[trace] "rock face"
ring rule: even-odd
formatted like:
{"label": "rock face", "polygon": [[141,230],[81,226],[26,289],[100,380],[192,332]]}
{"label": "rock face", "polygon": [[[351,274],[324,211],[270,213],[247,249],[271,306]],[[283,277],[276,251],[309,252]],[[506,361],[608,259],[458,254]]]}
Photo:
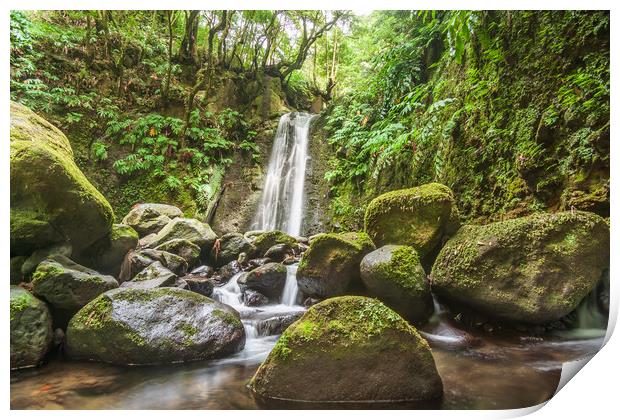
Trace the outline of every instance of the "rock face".
{"label": "rock face", "polygon": [[357,296],[346,296],[326,300],[310,308],[301,318],[286,329],[267,358],[250,381],[250,387],[259,397],[311,401],[414,401],[429,400],[441,397],[443,389],[428,343],[419,335],[417,331],[396,313],[375,299]]}
{"label": "rock face", "polygon": [[57,242],[67,242],[71,244],[74,252],[79,252],[107,234],[111,228],[114,215],[109,203],[86,178],[74,162],[73,152],[68,140],[62,132],[24,106],[11,102],[10,155],[10,238],[12,255],[28,255],[36,249],[43,248]]}
{"label": "rock face", "polygon": [[255,237],[252,243],[255,246],[256,250],[254,255],[257,257],[263,257],[268,250],[275,245],[280,244],[287,244],[293,248],[297,248],[297,243],[296,239],[289,235],[281,231],[275,230],[277,231],[270,231],[262,233]]}
{"label": "rock face", "polygon": [[187,261],[188,266],[190,269],[196,266],[199,262],[201,250],[199,246],[185,239],[172,239],[156,247],[155,250],[165,251],[181,257]]}
{"label": "rock face", "polygon": [[392,244],[413,246],[422,260],[434,253],[443,239],[455,233],[459,226],[458,211],[456,207],[452,191],[446,186],[436,183],[432,183],[409,189],[393,191],[379,196],[372,200],[366,210],[364,222],[365,230],[377,246]]}
{"label": "rock face", "polygon": [[320,234],[311,241],[309,249],[303,254],[298,267],[297,278],[299,289],[304,293],[313,297],[324,298],[344,294],[352,286],[356,286],[360,281],[359,265],[364,255],[370,252],[375,248],[369,237],[364,233],[351,232],[336,234]]}
{"label": "rock face", "polygon": [[137,231],[141,237],[158,232],[174,218],[182,217],[183,213],[180,209],[174,206],[164,204],[148,203],[135,205],[132,209],[123,219],[123,224],[129,225]]}
{"label": "rock face", "polygon": [[396,245],[386,245],[366,255],[362,260],[360,266],[361,278],[370,294],[376,297],[395,310],[402,316],[411,321],[418,322],[426,321],[433,311],[433,302],[430,287],[423,268],[420,263],[417,253],[413,247]]}
{"label": "rock face", "polygon": [[480,226],[465,226],[444,246],[435,263],[431,275],[431,286],[433,291],[442,297],[493,317],[518,322],[541,324],[556,320],[574,310],[580,302],[596,285],[604,271],[609,265],[609,229],[603,218],[591,213],[575,211],[550,214],[541,214]]}
{"label": "rock face", "polygon": [[242,291],[249,289],[259,292],[272,300],[278,300],[281,296],[286,282],[287,270],[285,266],[279,263],[268,263],[249,272],[241,276],[237,281]]}
{"label": "rock face", "polygon": [[240,233],[230,233],[222,236],[219,240],[219,245],[216,244],[210,251],[210,259],[216,267],[222,266],[232,261],[236,260],[241,253],[254,254],[255,248],[246,237],[245,237]]}
{"label": "rock face", "polygon": [[203,223],[195,219],[181,218],[175,218],[157,233],[152,242],[148,246],[154,248],[164,243],[173,239],[184,239],[197,245],[203,249],[211,249],[217,237],[208,224]]}
{"label": "rock face", "polygon": [[72,358],[94,360],[118,364],[154,364],[200,360],[226,355],[242,349],[245,342],[245,333],[238,313],[228,306],[193,292],[174,288],[160,288],[146,290],[122,289],[106,292],[80,310],[70,321],[66,337],[66,351]]}
{"label": "rock face", "polygon": [[138,234],[132,227],[122,224],[114,224],[110,233],[105,237],[96,242],[78,258],[80,262],[101,272],[115,276],[119,275],[120,269],[126,254],[131,250],[136,249],[139,239]]}
{"label": "rock face", "polygon": [[17,286],[10,286],[10,365],[12,369],[33,366],[37,365],[46,354],[53,338],[52,321],[50,313],[46,305],[26,290]]}
{"label": "rock face", "polygon": [[111,276],[103,275],[93,270],[82,266],[63,256],[57,255],[40,263],[33,275],[32,280],[34,294],[43,298],[56,309],[65,310],[74,313],[89,302],[105,291],[118,287],[118,282]]}

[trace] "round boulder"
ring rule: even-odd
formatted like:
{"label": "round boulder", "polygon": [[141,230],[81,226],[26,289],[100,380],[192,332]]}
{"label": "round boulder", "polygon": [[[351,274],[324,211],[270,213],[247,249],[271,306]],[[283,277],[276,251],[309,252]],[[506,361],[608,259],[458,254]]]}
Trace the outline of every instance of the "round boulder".
{"label": "round boulder", "polygon": [[359,265],[363,257],[375,248],[367,234],[363,233],[350,232],[335,234],[321,234],[314,238],[310,243],[309,249],[302,255],[296,275],[300,291],[309,296],[321,298],[330,297],[343,294],[353,287],[358,286],[360,281],[360,274]]}
{"label": "round boulder", "polygon": [[443,239],[455,233],[459,226],[458,212],[452,191],[446,186],[438,183],[432,183],[413,188],[393,191],[379,196],[372,200],[366,210],[364,221],[365,230],[377,246],[392,244],[413,246],[422,260],[430,258],[435,254]]}
{"label": "round boulder", "polygon": [[427,342],[417,331],[395,312],[377,300],[359,296],[346,296],[329,299],[311,307],[301,318],[286,329],[267,358],[261,365],[250,382],[250,387],[259,397],[313,402],[396,401],[420,401],[438,399],[443,393],[442,382]]}
{"label": "round boulder", "polygon": [[155,250],[164,251],[168,252],[181,257],[187,262],[189,269],[193,268],[199,263],[201,250],[199,246],[185,239],[172,239],[156,247]]}
{"label": "round boulder", "polygon": [[233,353],[243,348],[245,341],[245,332],[238,313],[228,306],[196,293],[176,288],[157,288],[148,290],[130,289],[117,289],[103,294],[80,310],[70,321],[66,337],[66,351],[72,358],[101,361],[118,364],[155,364],[204,360]]}
{"label": "round boulder", "polygon": [[51,315],[45,303],[36,298],[26,290],[18,286],[10,286],[10,365],[11,369],[36,366],[45,355],[50,347],[53,336]]}
{"label": "round boulder", "polygon": [[551,214],[545,213],[480,226],[466,225],[444,246],[436,260],[431,273],[431,289],[438,295],[492,317],[516,322],[542,324],[557,320],[574,310],[585,296],[592,291],[609,265],[610,245],[609,227],[601,217],[592,213],[575,211]]}
{"label": "round boulder", "polygon": [[242,291],[249,289],[257,291],[272,300],[278,300],[281,296],[286,282],[287,270],[283,264],[277,263],[268,263],[249,272],[239,277],[237,281]]}
{"label": "round boulder", "polygon": [[255,237],[252,243],[255,247],[255,251],[254,255],[257,257],[264,257],[266,252],[275,245],[280,244],[286,244],[295,250],[297,247],[297,242],[295,238],[279,230],[269,231],[262,233]]}
{"label": "round boulder", "polygon": [[361,279],[371,295],[376,297],[395,310],[402,316],[411,321],[418,322],[426,321],[433,311],[433,301],[429,285],[427,281],[425,272],[420,263],[418,255],[413,247],[396,245],[386,245],[366,255],[362,260],[360,265]]}

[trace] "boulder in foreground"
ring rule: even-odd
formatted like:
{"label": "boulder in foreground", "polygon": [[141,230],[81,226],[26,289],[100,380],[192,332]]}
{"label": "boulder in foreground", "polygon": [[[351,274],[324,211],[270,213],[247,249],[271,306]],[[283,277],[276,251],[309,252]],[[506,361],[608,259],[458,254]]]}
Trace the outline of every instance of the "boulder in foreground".
{"label": "boulder in foreground", "polygon": [[420,401],[438,399],[443,393],[442,383],[428,344],[417,331],[395,312],[375,299],[357,296],[345,296],[326,300],[310,308],[301,318],[286,329],[267,358],[250,381],[250,388],[260,397],[314,402],[395,401]]}

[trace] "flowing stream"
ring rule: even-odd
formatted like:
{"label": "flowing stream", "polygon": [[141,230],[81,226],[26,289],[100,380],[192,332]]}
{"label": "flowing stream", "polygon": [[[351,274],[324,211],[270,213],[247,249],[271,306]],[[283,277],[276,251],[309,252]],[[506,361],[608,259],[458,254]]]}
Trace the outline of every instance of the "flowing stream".
{"label": "flowing stream", "polygon": [[[94,409],[238,409],[259,407],[245,385],[273,347],[282,328],[306,310],[299,303],[300,298],[295,277],[297,265],[288,265],[286,282],[279,302],[253,308],[244,304],[243,295],[237,281],[243,272],[236,274],[225,284],[214,289],[213,298],[234,308],[240,313],[246,334],[246,348],[232,356],[217,360],[174,365],[141,367],[124,367],[95,363],[69,361],[56,353],[44,367],[11,373],[11,409]],[[599,350],[602,344],[607,319],[599,311],[593,297],[585,300],[576,312],[578,328],[566,332],[531,335],[526,333],[490,334],[467,328],[453,321],[447,309],[436,302],[435,313],[428,323],[418,326],[422,334],[428,341],[444,384],[444,398],[432,407],[393,404],[350,406],[348,408],[431,408],[454,409],[505,409],[526,407],[542,403],[553,395],[560,379],[562,363],[591,356]],[[281,117],[275,137],[263,194],[253,227],[264,230],[280,229],[292,235],[300,235],[303,218],[304,186],[309,128],[313,115],[304,113],[290,113]],[[333,408],[329,404],[301,406],[288,402],[283,408]]]}

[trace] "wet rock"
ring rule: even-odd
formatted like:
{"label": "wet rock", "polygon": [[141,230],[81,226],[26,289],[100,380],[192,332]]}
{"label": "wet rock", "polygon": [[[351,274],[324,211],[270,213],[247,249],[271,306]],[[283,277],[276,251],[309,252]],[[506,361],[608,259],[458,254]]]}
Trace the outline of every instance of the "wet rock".
{"label": "wet rock", "polygon": [[117,364],[154,364],[202,360],[228,355],[243,348],[245,341],[245,332],[238,313],[228,306],[194,292],[173,288],[159,288],[146,290],[130,289],[118,289],[104,293],[76,314],[69,324],[66,340],[66,351],[69,356],[78,359],[94,360]]}
{"label": "wet rock", "polygon": [[278,300],[281,296],[286,281],[287,271],[284,265],[277,263],[268,263],[266,265],[256,268],[236,280],[242,290],[251,289],[261,293],[272,300]]}
{"label": "wet rock", "polygon": [[237,261],[243,268],[243,266],[247,266],[249,262],[249,257],[247,253],[243,252],[241,253],[240,253],[237,259]]}
{"label": "wet rock", "polygon": [[289,244],[283,243],[285,244],[277,244],[269,248],[264,255],[265,258],[268,258],[275,262],[281,262],[288,257],[294,255],[294,252],[292,248]]}
{"label": "wet rock", "polygon": [[409,321],[420,322],[426,321],[433,312],[433,301],[429,284],[417,253],[413,247],[396,245],[386,245],[366,255],[362,260],[360,266],[361,278],[371,296],[376,297]]}
{"label": "wet rock", "polygon": [[187,284],[190,290],[194,292],[198,293],[204,296],[210,297],[212,294],[214,286],[213,280],[209,278],[198,275],[189,275],[182,278]]}
{"label": "wet rock", "polygon": [[609,265],[609,229],[603,218],[591,213],[575,211],[550,214],[543,213],[481,226],[465,225],[442,249],[433,267],[431,275],[431,285],[433,292],[451,302],[457,303],[496,319],[533,324],[543,324],[560,319],[575,309],[585,296],[595,287],[603,272]]}
{"label": "wet rock", "polygon": [[287,256],[282,262],[282,264],[287,265],[291,265],[299,262],[300,260],[300,258],[292,256]]}
{"label": "wet rock", "polygon": [[174,286],[177,280],[177,275],[165,267],[157,260],[145,268],[130,281],[122,283],[120,287],[122,288],[145,289]]}
{"label": "wet rock", "polygon": [[66,257],[59,255],[55,255],[41,262],[34,273],[32,282],[34,294],[44,299],[54,308],[68,311],[74,313],[100,294],[108,290],[118,287],[118,282],[112,276],[104,275],[76,263]]}
{"label": "wet rock", "polygon": [[269,304],[269,300],[266,296],[259,292],[251,289],[248,289],[243,292],[243,301],[246,306],[252,307],[263,306]]}
{"label": "wet rock", "polygon": [[227,264],[219,268],[217,275],[221,278],[223,282],[229,281],[233,276],[241,271],[241,265],[236,261],[232,261]]}
{"label": "wet rock", "polygon": [[285,329],[289,327],[292,323],[298,320],[304,313],[303,311],[273,317],[260,321],[256,324],[256,328],[260,336],[279,335],[283,333]]}
{"label": "wet rock", "polygon": [[310,308],[301,318],[286,329],[267,358],[261,365],[248,385],[258,397],[312,401],[348,401],[391,400],[421,401],[440,398],[444,392],[429,345],[417,331],[396,313],[375,299],[358,296],[346,296],[326,300]]}
{"label": "wet rock", "polygon": [[254,254],[255,248],[246,237],[245,237],[240,233],[230,233],[224,235],[218,240],[210,251],[210,259],[214,264],[216,266],[221,266],[238,259],[238,257],[241,253]]}
{"label": "wet rock", "polygon": [[302,255],[296,275],[300,291],[309,296],[322,298],[345,294],[351,288],[361,284],[359,266],[363,256],[375,249],[373,243],[365,233],[349,232],[351,233],[327,234],[322,234],[311,241],[309,250]]}
{"label": "wet rock", "polygon": [[255,237],[252,243],[255,247],[255,251],[254,255],[258,257],[262,257],[269,249],[275,245],[280,244],[288,244],[291,248],[296,249],[297,247],[297,241],[291,236],[281,231],[275,230],[277,231],[271,231],[265,232]]}
{"label": "wet rock", "polygon": [[309,297],[307,297],[303,302],[303,306],[307,308],[308,308],[322,301],[323,300],[315,298]]}
{"label": "wet rock", "polygon": [[216,271],[212,267],[204,265],[197,267],[190,272],[191,275],[205,277],[211,277],[215,272]]}
{"label": "wet rock", "polygon": [[50,347],[53,337],[51,316],[46,304],[21,287],[11,285],[10,290],[10,365],[11,369],[35,366],[42,360]]}
{"label": "wet rock", "polygon": [[201,252],[200,247],[193,243],[184,239],[173,239],[156,247],[155,250],[164,251],[171,253],[180,257],[186,261],[189,268],[195,267],[199,262]]}
{"label": "wet rock", "polygon": [[150,244],[154,241],[157,236],[156,232],[139,239],[137,248],[140,249],[149,248]]}
{"label": "wet rock", "polygon": [[62,241],[70,244],[77,254],[105,235],[110,231],[114,217],[110,204],[87,179],[75,163],[72,149],[69,141],[61,131],[26,107],[11,101],[10,108],[10,247],[11,256],[22,255],[29,255],[34,251]]}
{"label": "wet rock", "polygon": [[250,269],[253,268],[259,267],[268,263],[272,262],[271,259],[267,258],[257,258],[248,261],[248,265]]}
{"label": "wet rock", "polygon": [[49,257],[55,255],[59,255],[67,257],[71,257],[72,251],[72,247],[68,244],[58,244],[52,246],[34,251],[23,263],[20,269],[21,273],[21,278],[26,278],[30,277],[40,263]]}
{"label": "wet rock", "polygon": [[173,239],[184,239],[197,245],[202,249],[211,249],[216,241],[217,236],[212,230],[210,226],[195,219],[183,218],[179,217],[171,220],[166,226],[159,231],[153,241],[148,244],[149,247],[154,248],[164,243]]}
{"label": "wet rock", "polygon": [[187,263],[184,258],[174,254],[165,251],[149,249],[145,249],[138,252],[132,252],[128,254],[123,265],[119,279],[122,281],[126,281],[131,279],[139,272],[154,262],[159,261],[162,265],[181,277],[187,273]]}
{"label": "wet rock", "polygon": [[182,217],[183,213],[179,208],[170,205],[151,203],[145,203],[134,206],[128,214],[123,219],[122,223],[131,226],[138,232],[141,237],[158,232],[164,227],[173,219],[178,217]]}
{"label": "wet rock", "polygon": [[124,259],[128,252],[137,248],[138,242],[138,234],[131,226],[120,224],[114,224],[110,233],[105,237],[101,239],[91,246],[77,257],[78,261],[103,273],[118,276]]}
{"label": "wet rock", "polygon": [[392,244],[399,245],[408,245],[414,247],[418,253],[422,261],[430,260],[428,265],[432,264],[432,259],[441,243],[448,237],[455,233],[459,226],[459,215],[452,191],[444,185],[436,183],[432,183],[409,189],[393,191],[379,196],[372,200],[366,211],[364,221],[365,230],[377,246]]}

